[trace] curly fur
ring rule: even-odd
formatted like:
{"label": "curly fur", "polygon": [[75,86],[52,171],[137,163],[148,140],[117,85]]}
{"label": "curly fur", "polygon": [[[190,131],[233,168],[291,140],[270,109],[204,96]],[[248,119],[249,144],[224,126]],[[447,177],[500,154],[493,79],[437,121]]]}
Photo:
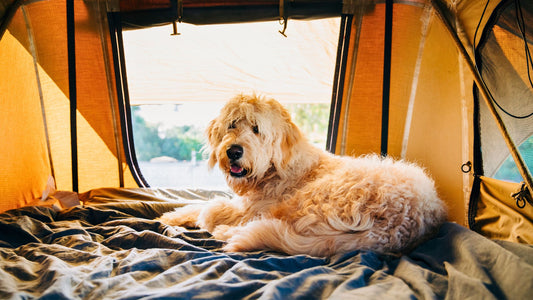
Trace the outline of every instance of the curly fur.
{"label": "curly fur", "polygon": [[[210,123],[207,130],[208,142],[211,152],[208,164],[213,168],[217,163],[226,176],[227,183],[240,197],[231,200],[219,199],[202,204],[189,205],[163,215],[159,220],[170,225],[190,226],[194,224],[211,232],[215,238],[226,240],[225,251],[245,251],[269,249],[292,254],[305,254],[324,256],[361,249],[385,253],[407,251],[429,234],[435,231],[446,218],[446,210],[435,189],[434,183],[421,168],[413,164],[373,155],[358,157],[341,157],[330,154],[311,145],[292,121],[288,112],[275,100],[254,96],[241,95],[229,101],[221,111],[220,115]],[[242,148],[242,157],[235,159],[228,156],[228,150],[236,145]]]}

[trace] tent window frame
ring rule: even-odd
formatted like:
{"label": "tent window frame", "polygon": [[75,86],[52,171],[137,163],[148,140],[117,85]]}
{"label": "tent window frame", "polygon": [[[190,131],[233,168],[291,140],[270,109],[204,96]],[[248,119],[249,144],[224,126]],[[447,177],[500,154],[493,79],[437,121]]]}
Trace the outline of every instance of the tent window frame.
{"label": "tent window frame", "polygon": [[122,37],[122,23],[120,13],[114,12],[108,13],[108,21],[110,33],[114,65],[115,78],[117,90],[117,96],[122,132],[122,136],[126,161],[130,169],[134,179],[138,186],[144,188],[150,187],[148,183],[142,174],[136,155],[133,137],[133,127],[131,117],[130,103],[128,91],[124,51]]}
{"label": "tent window frame", "polygon": [[[122,136],[125,154],[125,159],[138,186],[144,188],[150,187],[150,185],[142,173],[135,149],[132,118],[128,89],[124,50],[122,35],[124,23],[122,12],[108,12],[108,21],[111,39],[114,64],[115,77],[117,89],[117,100],[119,103],[119,111],[122,130]],[[346,66],[351,26],[353,16],[341,14],[341,29],[339,33],[339,39],[333,83],[332,98],[330,105],[330,114],[328,122],[326,141],[326,150],[334,154],[342,104],[344,77]],[[341,50],[341,43],[346,48]]]}
{"label": "tent window frame", "polygon": [[336,149],[339,126],[341,114],[344,90],[346,69],[348,57],[348,51],[350,42],[350,38],[353,19],[353,15],[349,15],[343,14],[341,17],[338,46],[337,47],[337,55],[335,71],[333,83],[332,100],[330,107],[330,116],[327,135],[326,150],[334,154]]}
{"label": "tent window frame", "polygon": [[[482,148],[482,143],[481,104],[483,101],[481,94],[481,92],[474,82],[473,87],[474,106],[473,115],[473,128],[474,132],[473,141],[473,158],[474,162],[473,166],[474,170],[474,175],[486,176],[484,168]],[[515,1],[507,0],[499,3],[490,16],[482,32],[479,42],[475,45],[474,56],[476,66],[482,75],[482,67],[483,63],[482,54],[485,45],[488,41],[490,37],[490,34],[498,23],[502,14],[503,14],[510,5],[516,5]],[[500,115],[505,114],[510,114],[500,107],[500,105],[494,100],[494,104],[498,106],[500,110]],[[512,118],[523,119],[523,117],[514,117]],[[516,147],[516,151],[518,151],[518,147]],[[496,174],[497,170],[493,173]],[[511,152],[509,155],[512,156]]]}

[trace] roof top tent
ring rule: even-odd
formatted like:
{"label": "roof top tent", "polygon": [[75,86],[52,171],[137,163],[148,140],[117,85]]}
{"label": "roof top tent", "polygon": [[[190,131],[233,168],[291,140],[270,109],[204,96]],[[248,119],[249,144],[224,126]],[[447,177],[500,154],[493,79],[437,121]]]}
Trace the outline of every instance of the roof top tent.
{"label": "roof top tent", "polygon": [[[529,1],[461,0],[351,1],[332,0],[272,1],[215,1],[160,0],[154,1],[53,0],[43,1],[0,0],[0,179],[0,211],[36,203],[48,186],[60,191],[83,192],[102,187],[144,187],[145,183],[137,167],[131,136],[128,89],[123,56],[122,31],[172,23],[211,24],[281,20],[288,27],[293,19],[310,19],[341,16],[340,33],[332,95],[328,150],[340,155],[357,155],[379,153],[416,162],[426,167],[435,179],[441,196],[449,204],[451,220],[490,233],[490,220],[512,210],[510,219],[531,213],[531,202],[526,187],[531,190],[531,182],[533,118],[533,86],[531,78],[532,59],[529,50],[533,33],[533,4]],[[493,181],[502,165],[515,162],[519,179],[523,184]],[[503,191],[500,202],[509,204],[487,204],[486,200],[503,186],[517,196],[515,200]]]}

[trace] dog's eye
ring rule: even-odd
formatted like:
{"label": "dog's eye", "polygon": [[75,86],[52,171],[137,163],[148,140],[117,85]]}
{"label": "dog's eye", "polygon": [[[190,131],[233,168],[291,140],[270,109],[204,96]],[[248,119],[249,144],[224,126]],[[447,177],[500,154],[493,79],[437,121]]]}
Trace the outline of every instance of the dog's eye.
{"label": "dog's eye", "polygon": [[235,129],[236,127],[236,121],[233,121],[228,127],[228,129]]}
{"label": "dog's eye", "polygon": [[256,125],[252,127],[253,132],[256,134],[260,133],[259,132],[258,126]]}

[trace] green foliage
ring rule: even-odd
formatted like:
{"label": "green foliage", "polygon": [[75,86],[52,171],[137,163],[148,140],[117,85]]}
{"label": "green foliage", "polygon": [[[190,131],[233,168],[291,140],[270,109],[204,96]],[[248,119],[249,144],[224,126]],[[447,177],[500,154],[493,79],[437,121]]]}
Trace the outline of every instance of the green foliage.
{"label": "green foliage", "polygon": [[319,144],[324,144],[326,138],[329,120],[330,106],[324,103],[298,103],[296,104],[289,104],[285,105],[291,114],[293,121],[308,138],[312,143]]}
{"label": "green foliage", "polygon": [[[132,107],[133,132],[135,147],[137,158],[141,161],[148,161],[153,158],[163,156],[167,156],[172,157],[178,160],[192,160],[191,153],[195,151],[197,160],[202,160],[202,155],[201,150],[203,146],[203,134],[197,127],[189,126],[174,127],[166,130],[161,130],[161,124],[149,124],[139,114],[140,107]],[[285,105],[291,114],[293,120],[307,137],[315,144],[324,144],[328,126],[329,118],[329,104],[322,104],[299,103]],[[509,156],[493,177],[497,179],[519,182],[523,181],[511,156]],[[529,170],[533,170],[533,135],[519,146],[519,150],[523,157]]]}
{"label": "green foliage", "polygon": [[154,157],[161,156],[161,149],[160,145],[161,141],[158,135],[158,130],[157,126],[147,124],[145,120],[138,114],[139,107],[132,107],[132,118],[133,128],[134,142],[137,158],[142,161],[147,161]]}
{"label": "green foliage", "polygon": [[[202,160],[202,155],[201,150],[203,146],[203,133],[197,127],[191,126],[181,126],[163,130],[161,124],[151,124],[146,122],[139,113],[140,108],[133,106],[132,110],[133,132],[136,154],[139,161],[148,161],[155,157],[166,156],[172,157],[178,160],[192,160],[191,153],[195,151],[197,160]],[[323,145],[325,142],[329,119],[329,104],[288,104],[286,106],[295,122],[312,143]]]}
{"label": "green foliage", "polygon": [[192,151],[196,152],[196,159],[201,159],[202,135],[199,130],[192,126],[187,126],[175,127],[161,132],[160,128],[160,124],[148,124],[138,113],[140,107],[132,107],[133,134],[137,158],[141,161],[148,161],[153,158],[163,156],[167,156],[172,157],[178,160],[192,160]]}

